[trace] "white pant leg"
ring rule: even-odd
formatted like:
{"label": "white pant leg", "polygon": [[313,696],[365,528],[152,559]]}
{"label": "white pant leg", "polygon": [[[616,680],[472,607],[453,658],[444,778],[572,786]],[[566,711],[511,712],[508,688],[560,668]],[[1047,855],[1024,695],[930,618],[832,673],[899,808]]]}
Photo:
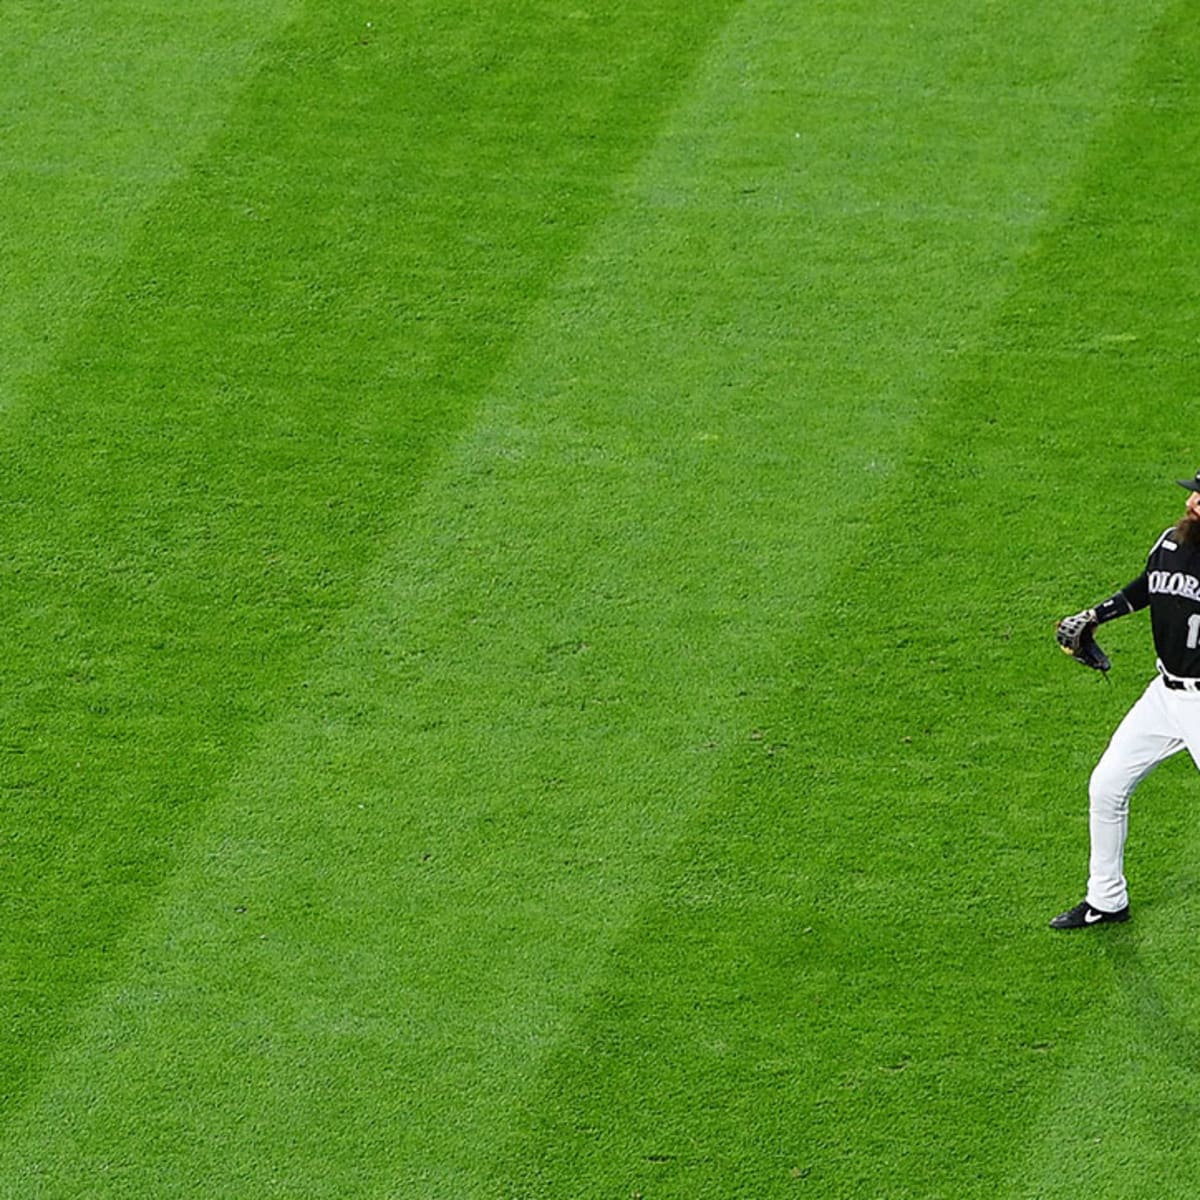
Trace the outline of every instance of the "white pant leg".
{"label": "white pant leg", "polygon": [[[1160,763],[1188,745],[1200,765],[1200,702],[1196,694],[1170,692],[1157,676],[1121,722],[1092,774],[1089,787],[1090,858],[1087,903],[1102,911],[1117,911],[1129,904],[1123,859],[1128,825],[1129,799],[1136,786]],[[1176,695],[1186,696],[1191,703],[1194,719],[1185,721],[1191,734],[1186,741],[1177,710]]]}
{"label": "white pant leg", "polygon": [[1176,730],[1186,746],[1194,763],[1200,768],[1200,693],[1191,691],[1178,691],[1166,690],[1166,704],[1175,724]]}

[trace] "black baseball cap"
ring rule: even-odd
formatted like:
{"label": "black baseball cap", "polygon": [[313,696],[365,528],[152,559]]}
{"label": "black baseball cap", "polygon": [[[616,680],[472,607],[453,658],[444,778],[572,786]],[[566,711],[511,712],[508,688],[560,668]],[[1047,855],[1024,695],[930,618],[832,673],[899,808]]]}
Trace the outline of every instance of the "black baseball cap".
{"label": "black baseball cap", "polygon": [[1179,485],[1193,492],[1200,492],[1200,471],[1198,471],[1195,477],[1190,480],[1178,480]]}

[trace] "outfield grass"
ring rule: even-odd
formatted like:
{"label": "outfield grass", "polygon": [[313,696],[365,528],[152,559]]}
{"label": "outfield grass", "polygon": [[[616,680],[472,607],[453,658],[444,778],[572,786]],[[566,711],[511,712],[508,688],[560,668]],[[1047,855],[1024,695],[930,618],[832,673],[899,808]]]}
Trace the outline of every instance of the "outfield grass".
{"label": "outfield grass", "polygon": [[1044,928],[1084,887],[1086,774],[1152,664],[1144,620],[1105,627],[1116,670],[1109,688],[1053,651],[1052,621],[1131,579],[1200,457],[1188,420],[1198,339],[1190,260],[1199,230],[1187,169],[1196,135],[1197,33],[1185,4],[956,5],[645,0],[637,5],[196,3],[1,6],[6,110],[0,391],[8,612],[0,767],[0,1197],[598,1198],[603,1197],[1187,1197],[1200,1164],[1190,1134],[1200,1039],[1190,927],[1199,897],[1192,766],[1172,761],[1138,792],[1130,854],[1136,921],[1075,939]]}

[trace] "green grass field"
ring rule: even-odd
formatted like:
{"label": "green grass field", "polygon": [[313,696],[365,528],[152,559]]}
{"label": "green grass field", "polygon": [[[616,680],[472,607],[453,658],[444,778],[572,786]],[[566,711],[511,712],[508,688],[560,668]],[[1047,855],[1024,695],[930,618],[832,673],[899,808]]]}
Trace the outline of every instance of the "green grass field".
{"label": "green grass field", "polygon": [[1074,937],[1045,928],[1086,882],[1086,775],[1154,663],[1144,616],[1105,627],[1112,686],[1057,654],[1053,620],[1116,591],[1183,504],[1173,481],[1197,470],[1200,29],[1192,3],[723,0],[556,1],[0,0],[0,537],[7,633],[0,669],[0,1200],[1146,1200],[1194,1198],[1200,1171],[1200,835],[1195,768],[1172,760],[1138,791],[1129,854],[1135,921]]}

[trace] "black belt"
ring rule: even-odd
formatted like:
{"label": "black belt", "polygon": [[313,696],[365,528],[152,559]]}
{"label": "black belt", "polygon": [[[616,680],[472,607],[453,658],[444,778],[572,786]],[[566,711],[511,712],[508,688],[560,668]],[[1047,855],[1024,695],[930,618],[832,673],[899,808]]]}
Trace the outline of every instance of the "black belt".
{"label": "black belt", "polygon": [[1164,675],[1163,678],[1164,685],[1169,689],[1176,690],[1200,690],[1200,679],[1181,679],[1169,677]]}

